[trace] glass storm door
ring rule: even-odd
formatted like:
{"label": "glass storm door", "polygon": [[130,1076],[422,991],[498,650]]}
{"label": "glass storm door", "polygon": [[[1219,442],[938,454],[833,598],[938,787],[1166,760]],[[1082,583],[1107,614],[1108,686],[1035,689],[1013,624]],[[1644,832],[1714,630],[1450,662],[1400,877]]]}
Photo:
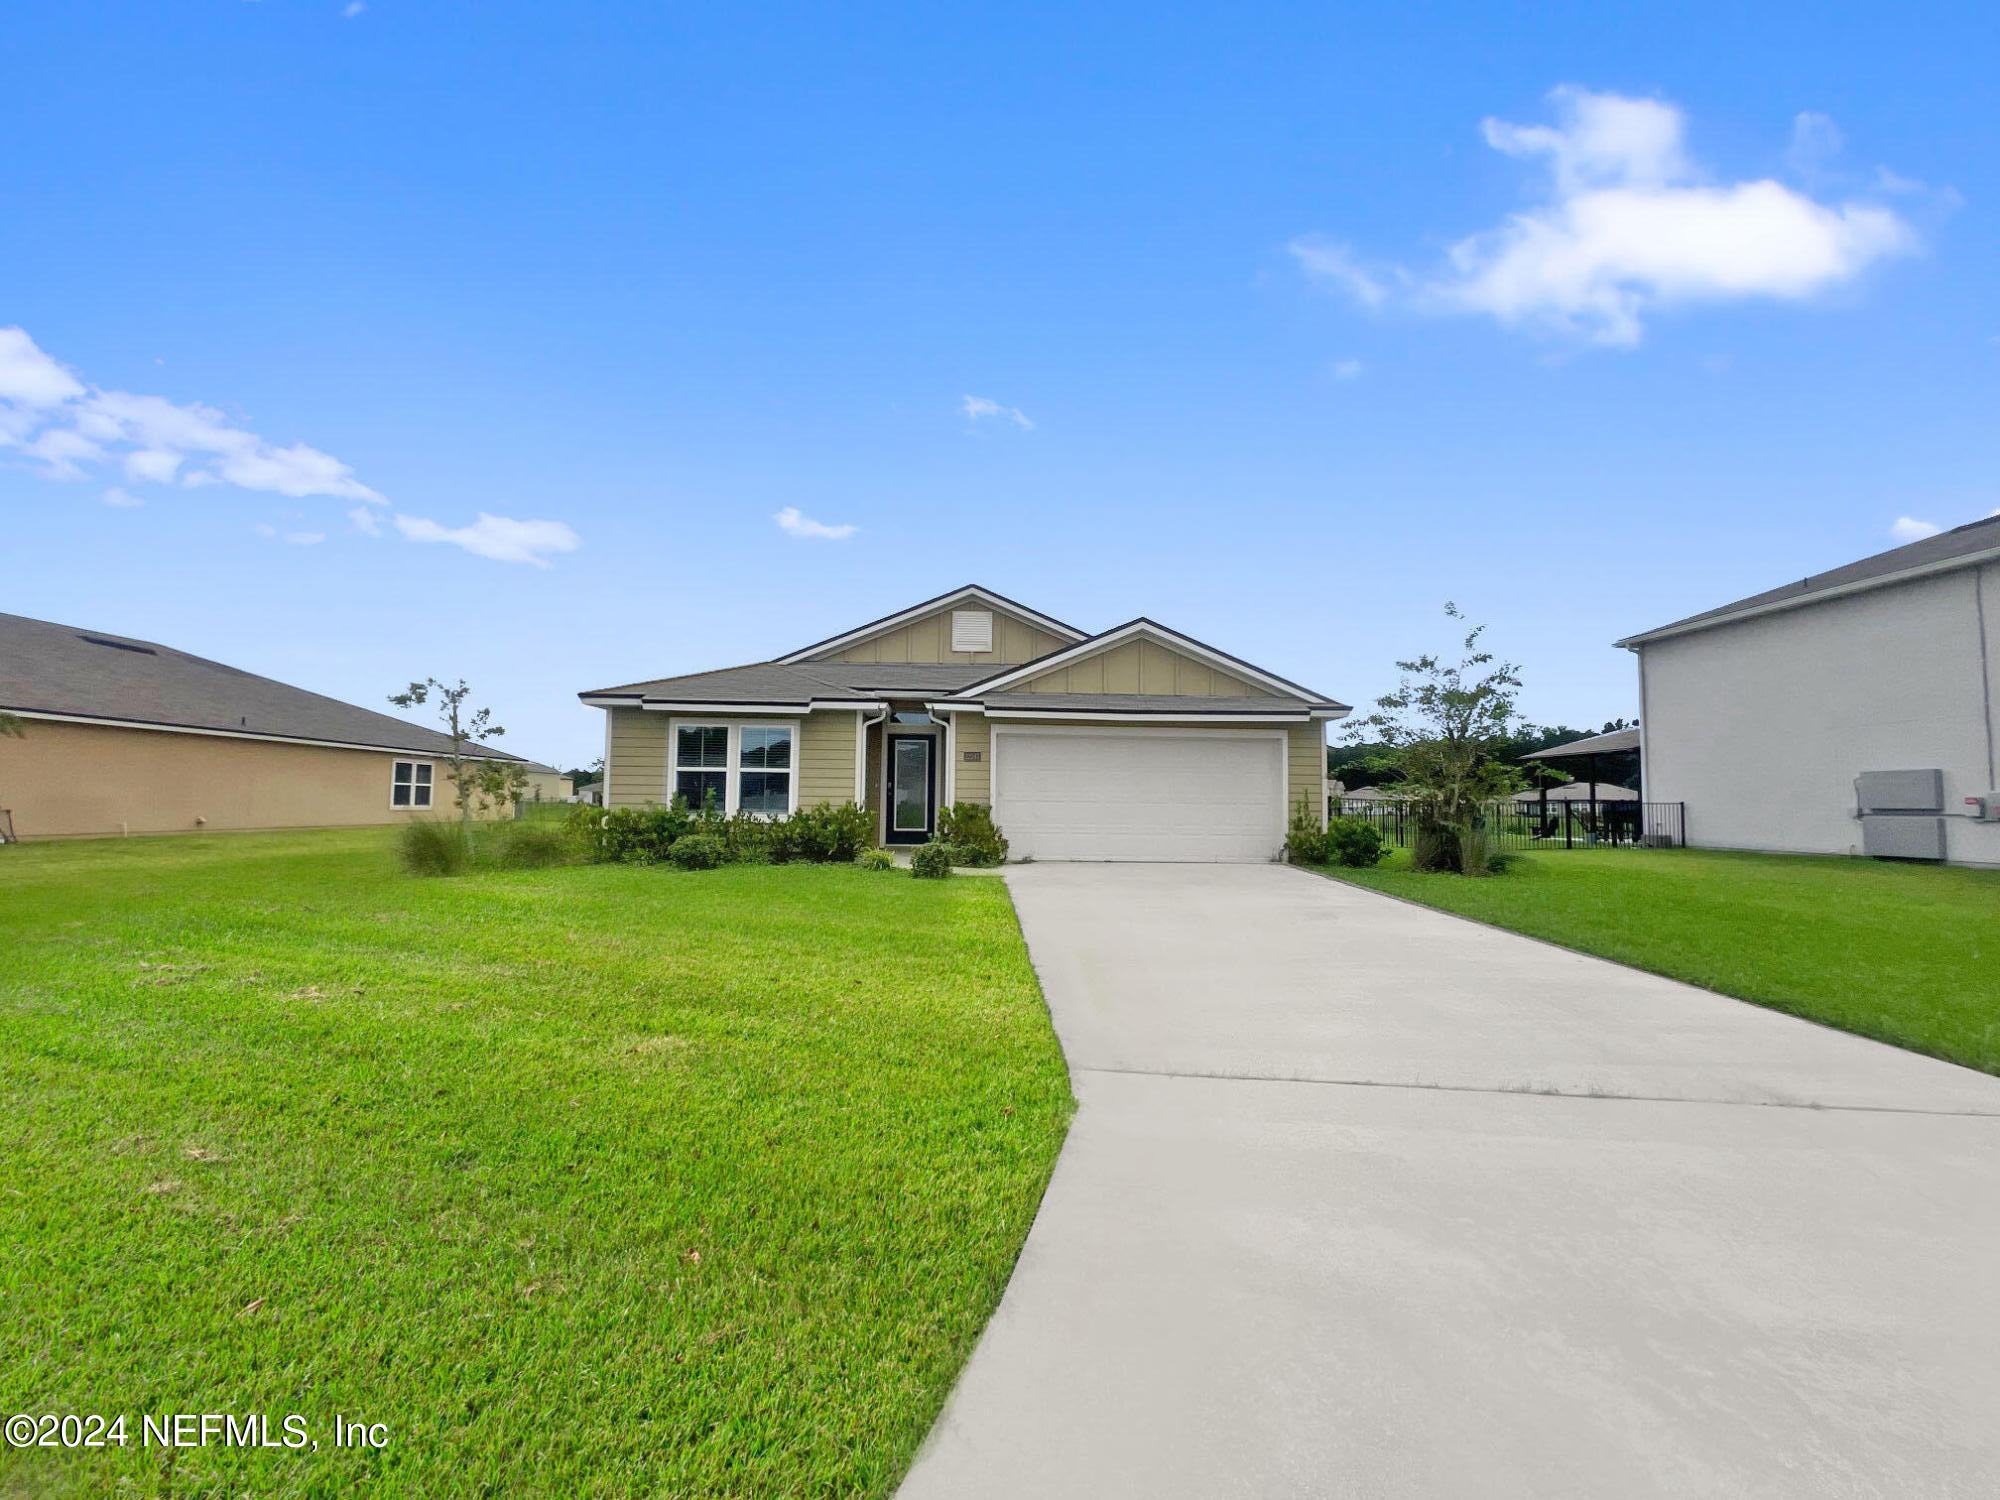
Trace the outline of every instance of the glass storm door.
{"label": "glass storm door", "polygon": [[930,836],[934,819],[934,788],[933,741],[930,736],[894,736],[890,740],[890,813],[887,835],[889,843],[910,844],[923,842]]}

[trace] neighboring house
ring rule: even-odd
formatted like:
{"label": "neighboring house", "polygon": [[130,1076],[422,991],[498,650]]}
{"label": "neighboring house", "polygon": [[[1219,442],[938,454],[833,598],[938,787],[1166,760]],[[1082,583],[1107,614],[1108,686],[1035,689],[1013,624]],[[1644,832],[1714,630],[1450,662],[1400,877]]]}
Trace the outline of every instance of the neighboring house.
{"label": "neighboring house", "polygon": [[[383,824],[454,809],[454,791],[447,778],[450,740],[443,734],[160,645],[11,615],[0,615],[0,709],[21,719],[24,738],[0,737],[0,799],[19,838]],[[528,797],[564,798],[569,781],[555,770],[485,746],[480,757],[520,763],[529,775]]]}
{"label": "neighboring house", "polygon": [[602,778],[577,784],[569,800],[575,803],[602,806],[604,789]]}
{"label": "neighboring house", "polygon": [[2000,693],[2000,518],[1993,517],[1617,642],[1638,656],[1643,784],[1649,802],[1685,802],[1687,842],[1700,846],[1837,854],[1870,853],[2000,865],[2000,782],[1995,763],[1995,696]]}
{"label": "neighboring house", "polygon": [[1319,819],[1326,803],[1325,722],[1350,712],[1344,704],[1143,618],[1093,636],[982,588],[968,586],[764,663],[585,692],[583,702],[606,710],[606,805],[616,807],[685,800],[772,815],[822,803],[856,802],[875,812],[879,838],[890,844],[922,842],[936,831],[938,808],[956,801],[989,804],[1017,859],[1261,861],[1279,857],[1290,810],[1301,801]]}

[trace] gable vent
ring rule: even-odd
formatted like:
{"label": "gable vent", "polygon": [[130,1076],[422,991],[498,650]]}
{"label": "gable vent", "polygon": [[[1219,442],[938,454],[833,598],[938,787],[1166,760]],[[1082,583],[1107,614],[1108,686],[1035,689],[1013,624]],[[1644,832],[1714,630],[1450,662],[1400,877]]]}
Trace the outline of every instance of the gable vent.
{"label": "gable vent", "polygon": [[94,645],[140,654],[157,655],[157,651],[152,647],[133,643],[88,635],[79,635],[78,639]]}
{"label": "gable vent", "polygon": [[993,613],[986,610],[955,610],[952,614],[952,648],[953,652],[984,653],[993,650]]}

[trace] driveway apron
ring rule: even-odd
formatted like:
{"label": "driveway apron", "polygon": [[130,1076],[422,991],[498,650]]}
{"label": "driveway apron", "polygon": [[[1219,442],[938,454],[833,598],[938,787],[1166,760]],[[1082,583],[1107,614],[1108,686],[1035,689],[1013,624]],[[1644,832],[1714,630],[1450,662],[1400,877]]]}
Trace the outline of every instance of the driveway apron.
{"label": "driveway apron", "polygon": [[904,1486],[904,1500],[1343,1496],[1993,1496],[2000,1479],[2000,1080],[1282,867],[1054,864],[1011,868],[1007,878],[1071,1068],[1080,1110],[1008,1291]]}

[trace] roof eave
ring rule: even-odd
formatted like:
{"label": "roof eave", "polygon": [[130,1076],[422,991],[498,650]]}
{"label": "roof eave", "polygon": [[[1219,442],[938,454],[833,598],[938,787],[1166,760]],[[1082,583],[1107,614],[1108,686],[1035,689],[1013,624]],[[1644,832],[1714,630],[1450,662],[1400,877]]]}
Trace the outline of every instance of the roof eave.
{"label": "roof eave", "polygon": [[1825,588],[1811,589],[1785,598],[1710,615],[1696,616],[1614,641],[1613,647],[1634,651],[1654,642],[1826,601],[1857,594],[2000,560],[2000,546]]}

